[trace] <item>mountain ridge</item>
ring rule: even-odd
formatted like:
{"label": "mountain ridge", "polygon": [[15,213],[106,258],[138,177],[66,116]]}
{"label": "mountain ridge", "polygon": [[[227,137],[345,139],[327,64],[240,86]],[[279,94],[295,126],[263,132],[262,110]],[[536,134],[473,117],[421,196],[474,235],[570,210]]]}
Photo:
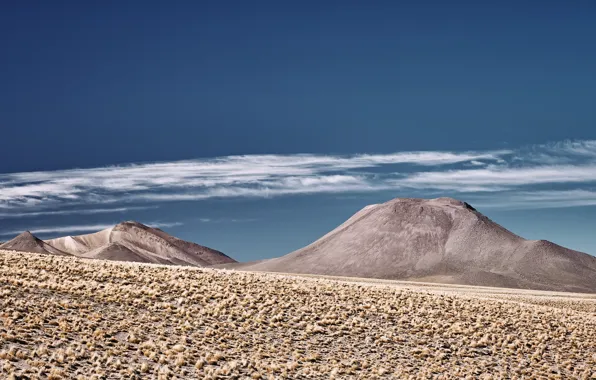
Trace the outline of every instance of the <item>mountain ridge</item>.
{"label": "mountain ridge", "polygon": [[204,267],[216,264],[232,263],[236,261],[219,251],[174,237],[161,230],[150,227],[135,221],[125,221],[103,230],[94,233],[72,236],[59,237],[42,241],[27,231],[8,242],[1,245],[0,248],[31,252],[65,255],[70,255],[83,258],[154,263],[176,265],[191,265]]}

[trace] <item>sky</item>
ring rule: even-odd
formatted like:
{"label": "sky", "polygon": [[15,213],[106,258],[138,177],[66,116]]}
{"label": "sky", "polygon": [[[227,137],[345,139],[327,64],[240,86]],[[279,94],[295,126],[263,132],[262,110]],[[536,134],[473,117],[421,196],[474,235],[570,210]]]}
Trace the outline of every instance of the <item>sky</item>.
{"label": "sky", "polygon": [[0,240],[7,240],[26,229],[44,238],[92,232],[129,219],[159,227],[179,237],[218,249],[241,261],[280,256],[312,242],[367,205],[401,197],[454,197],[468,202],[496,222],[528,239],[543,239],[596,255],[596,48],[596,3],[592,1],[446,1],[316,1],[291,2],[257,1],[146,2],[4,1],[0,6]]}

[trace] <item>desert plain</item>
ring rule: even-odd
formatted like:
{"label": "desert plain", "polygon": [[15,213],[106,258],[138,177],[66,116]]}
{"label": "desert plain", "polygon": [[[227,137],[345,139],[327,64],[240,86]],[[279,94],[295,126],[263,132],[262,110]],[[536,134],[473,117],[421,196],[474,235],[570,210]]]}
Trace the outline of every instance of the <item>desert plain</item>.
{"label": "desert plain", "polygon": [[0,379],[139,379],[143,378],[172,379],[456,379],[596,379],[596,295],[453,285],[427,284],[398,281],[261,273],[217,269],[108,261],[0,250]]}

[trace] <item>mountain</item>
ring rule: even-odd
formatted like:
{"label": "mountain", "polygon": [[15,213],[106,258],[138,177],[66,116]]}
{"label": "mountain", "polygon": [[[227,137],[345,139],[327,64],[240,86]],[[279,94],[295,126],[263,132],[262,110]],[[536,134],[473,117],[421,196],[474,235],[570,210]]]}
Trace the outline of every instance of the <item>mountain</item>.
{"label": "mountain", "polygon": [[55,255],[70,256],[70,254],[58,249],[36,237],[28,231],[25,231],[13,239],[0,245],[0,249],[21,251]]}
{"label": "mountain", "polygon": [[242,266],[246,270],[267,271],[422,281],[473,285],[589,292],[596,292],[596,257],[568,249],[544,240],[534,241],[523,239],[487,218],[468,204],[451,198],[423,199],[398,198],[382,204],[367,206],[338,227],[308,246],[282,257]]}
{"label": "mountain", "polygon": [[143,262],[165,264],[207,266],[218,264],[232,263],[236,261],[222,252],[174,237],[159,229],[149,227],[140,223],[132,221],[128,221],[116,225],[112,227],[95,233],[76,236],[68,236],[47,240],[46,243],[63,251],[79,257],[123,261]]}
{"label": "mountain", "polygon": [[125,245],[115,242],[98,247],[87,252],[80,254],[80,257],[85,258],[99,259],[108,260],[120,261],[141,262],[149,262],[145,257],[140,255],[125,246]]}

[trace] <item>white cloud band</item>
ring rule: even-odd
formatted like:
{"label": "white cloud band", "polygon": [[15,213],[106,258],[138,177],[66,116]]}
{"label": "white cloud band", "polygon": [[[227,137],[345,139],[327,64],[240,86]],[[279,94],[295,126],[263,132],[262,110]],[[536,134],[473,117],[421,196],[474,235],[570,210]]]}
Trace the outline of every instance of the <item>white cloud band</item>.
{"label": "white cloud band", "polygon": [[[78,233],[91,232],[95,232],[113,227],[116,223],[111,224],[101,224],[83,225],[61,226],[50,226],[36,227],[29,230],[32,234],[67,234],[76,232]],[[147,223],[148,226],[155,228],[163,228],[179,226],[183,224],[179,222],[171,223],[166,223],[155,222],[151,223]],[[14,230],[10,231],[5,231],[0,234],[2,236],[8,236],[17,235],[23,232],[22,230]]]}
{"label": "white cloud band", "polygon": [[459,152],[432,151],[420,152],[401,152],[390,154],[364,154],[348,156],[303,154],[295,155],[256,155],[230,156],[211,159],[128,165],[86,169],[0,174],[0,207],[8,209],[3,215],[34,205],[57,207],[63,205],[150,201],[200,200],[218,197],[268,197],[297,194],[368,192],[388,190],[442,191],[466,193],[495,192],[526,192],[550,184],[572,187],[564,190],[584,190],[596,181],[596,141],[567,141],[509,150]]}

